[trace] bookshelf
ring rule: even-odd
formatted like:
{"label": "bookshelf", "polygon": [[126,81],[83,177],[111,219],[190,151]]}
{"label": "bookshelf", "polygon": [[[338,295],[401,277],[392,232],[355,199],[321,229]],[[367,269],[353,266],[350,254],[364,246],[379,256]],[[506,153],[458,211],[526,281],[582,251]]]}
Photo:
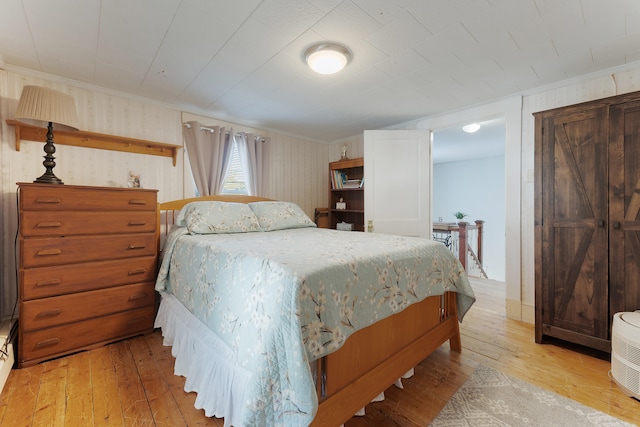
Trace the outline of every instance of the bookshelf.
{"label": "bookshelf", "polygon": [[[353,224],[352,231],[364,231],[364,162],[363,158],[341,160],[329,163],[329,228],[336,229],[336,224],[343,222]],[[336,206],[341,200],[345,205],[345,209],[337,209]]]}

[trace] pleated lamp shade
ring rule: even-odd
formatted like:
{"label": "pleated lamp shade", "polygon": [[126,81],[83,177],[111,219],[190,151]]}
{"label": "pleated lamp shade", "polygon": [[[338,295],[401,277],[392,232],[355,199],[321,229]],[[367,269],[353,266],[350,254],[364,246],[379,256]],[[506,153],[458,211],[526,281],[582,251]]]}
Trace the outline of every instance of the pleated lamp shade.
{"label": "pleated lamp shade", "polygon": [[74,100],[71,96],[48,88],[37,86],[24,86],[22,92],[18,105],[15,117],[36,121],[46,122],[47,126],[46,142],[44,146],[45,155],[43,165],[47,171],[33,182],[39,183],[54,184],[63,184],[62,180],[55,176],[52,169],[56,166],[54,154],[56,150],[54,143],[53,127],[53,123],[59,124],[77,130],[78,128],[78,122],[77,113]]}
{"label": "pleated lamp shade", "polygon": [[65,125],[76,130],[79,129],[77,113],[74,99],[70,95],[44,87],[27,85],[23,87],[22,93],[19,101],[15,117]]}

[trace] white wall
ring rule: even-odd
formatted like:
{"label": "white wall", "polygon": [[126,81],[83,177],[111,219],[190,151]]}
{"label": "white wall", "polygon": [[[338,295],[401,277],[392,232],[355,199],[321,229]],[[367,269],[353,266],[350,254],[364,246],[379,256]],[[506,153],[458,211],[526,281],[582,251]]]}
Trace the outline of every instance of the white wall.
{"label": "white wall", "polygon": [[452,222],[457,221],[452,214],[458,210],[470,215],[463,220],[471,223],[475,220],[484,220],[483,259],[483,264],[490,279],[505,281],[505,181],[504,170],[505,160],[503,155],[498,157],[482,158],[464,161],[433,164],[432,217],[435,223],[441,216],[444,222]]}
{"label": "white wall", "polygon": [[506,311],[509,318],[533,323],[535,318],[534,191],[533,177],[534,169],[534,112],[590,101],[640,90],[640,61],[626,66],[565,81],[506,99],[394,126],[393,129],[427,129],[435,131],[474,121],[504,116],[507,131],[505,153],[505,168],[506,274]]}

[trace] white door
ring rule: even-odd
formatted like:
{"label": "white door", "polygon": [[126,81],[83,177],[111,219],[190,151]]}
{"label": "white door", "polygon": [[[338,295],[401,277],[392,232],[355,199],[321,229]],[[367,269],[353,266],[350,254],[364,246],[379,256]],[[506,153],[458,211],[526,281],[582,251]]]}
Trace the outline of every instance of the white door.
{"label": "white door", "polygon": [[366,130],[364,134],[364,168],[365,228],[372,232],[431,238],[431,210],[430,205],[431,155],[430,132],[425,130]]}

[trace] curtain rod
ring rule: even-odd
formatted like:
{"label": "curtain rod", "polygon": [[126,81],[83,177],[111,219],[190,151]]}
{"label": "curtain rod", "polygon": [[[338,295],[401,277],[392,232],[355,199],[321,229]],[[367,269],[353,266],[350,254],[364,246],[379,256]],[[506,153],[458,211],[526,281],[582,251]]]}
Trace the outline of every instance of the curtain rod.
{"label": "curtain rod", "polygon": [[[215,131],[213,128],[206,127],[201,125],[200,130],[204,130],[208,131],[212,133]],[[183,126],[190,129],[191,128],[191,124],[189,123],[183,123]],[[225,131],[225,133],[228,133],[228,131]]]}
{"label": "curtain rod", "polygon": [[[215,129],[203,126],[200,126],[200,130],[203,130],[208,131],[212,133],[216,130]],[[189,123],[183,123],[183,126],[190,129],[191,128],[191,124]],[[266,138],[261,137],[257,136],[261,139],[261,142],[266,142]],[[229,133],[229,131],[225,131],[224,133],[228,135]],[[237,132],[234,136],[239,135]]]}

